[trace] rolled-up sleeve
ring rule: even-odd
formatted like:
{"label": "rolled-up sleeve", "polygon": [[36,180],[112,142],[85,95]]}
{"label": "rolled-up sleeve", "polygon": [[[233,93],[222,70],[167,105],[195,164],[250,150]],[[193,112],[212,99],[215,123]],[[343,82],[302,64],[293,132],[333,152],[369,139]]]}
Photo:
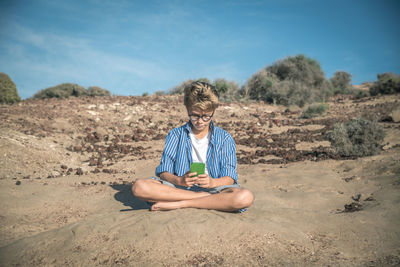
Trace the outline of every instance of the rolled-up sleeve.
{"label": "rolled-up sleeve", "polygon": [[161,160],[160,165],[156,168],[155,175],[159,177],[160,173],[167,172],[174,173],[174,166],[176,158],[178,138],[177,137],[173,131],[172,131],[167,135],[165,143],[165,147],[163,151]]}
{"label": "rolled-up sleeve", "polygon": [[235,184],[237,184],[238,177],[237,170],[236,144],[235,143],[232,137],[228,134],[223,143],[221,148],[221,152],[220,177],[228,176],[232,178],[233,179]]}

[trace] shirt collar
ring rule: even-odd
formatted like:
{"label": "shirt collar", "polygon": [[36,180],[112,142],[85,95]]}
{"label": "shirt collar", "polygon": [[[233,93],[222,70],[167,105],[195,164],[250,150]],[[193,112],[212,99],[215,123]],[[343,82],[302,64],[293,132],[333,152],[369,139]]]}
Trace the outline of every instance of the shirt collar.
{"label": "shirt collar", "polygon": [[[214,129],[214,124],[212,120],[211,121],[209,125],[210,129],[209,129],[211,133],[210,138],[210,143],[213,143]],[[191,123],[192,122],[188,121],[185,126],[185,128],[184,128],[187,133],[187,134],[189,138],[189,134],[191,129]]]}

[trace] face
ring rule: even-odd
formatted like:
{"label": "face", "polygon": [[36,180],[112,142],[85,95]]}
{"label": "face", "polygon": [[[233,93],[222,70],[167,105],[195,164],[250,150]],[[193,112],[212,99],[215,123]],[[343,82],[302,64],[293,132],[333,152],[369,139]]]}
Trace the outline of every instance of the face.
{"label": "face", "polygon": [[[213,116],[214,112],[214,110],[203,111],[202,109],[196,108],[189,108],[188,110],[188,114],[191,122],[194,128],[194,130],[199,131],[201,131],[209,127],[209,125],[211,121],[211,117]],[[207,121],[203,121],[205,120],[201,117],[209,117],[209,120]]]}

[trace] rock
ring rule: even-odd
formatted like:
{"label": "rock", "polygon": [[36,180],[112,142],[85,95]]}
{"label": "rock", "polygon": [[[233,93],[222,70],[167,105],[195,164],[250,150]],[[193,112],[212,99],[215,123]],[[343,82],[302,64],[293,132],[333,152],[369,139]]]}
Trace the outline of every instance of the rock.
{"label": "rock", "polygon": [[395,109],[397,110],[393,110],[391,114],[391,117],[394,123],[395,121],[396,123],[400,122],[400,109]]}
{"label": "rock", "polygon": [[17,185],[21,185],[21,181],[18,180],[18,182],[17,180],[15,184]]}
{"label": "rock", "polygon": [[91,159],[90,157],[89,166],[96,166],[97,165],[97,161],[93,156]]}
{"label": "rock", "polygon": [[59,171],[55,170],[53,170],[49,176],[53,177],[52,178],[61,176],[61,173]]}
{"label": "rock", "polygon": [[82,169],[80,168],[79,167],[76,171],[76,174],[79,175],[83,175],[84,174]]}
{"label": "rock", "polygon": [[93,111],[91,110],[87,110],[87,112],[91,115],[95,116],[98,115],[98,112]]}
{"label": "rock", "polygon": [[350,212],[361,211],[363,209],[362,204],[361,204],[357,202],[352,202],[352,203],[344,205],[345,209],[344,208],[344,212]]}
{"label": "rock", "polygon": [[82,146],[78,145],[76,146],[74,146],[73,149],[74,152],[81,152],[82,150]]}
{"label": "rock", "polygon": [[102,170],[104,174],[105,173],[113,174],[117,173],[117,170],[109,169],[104,169]]}
{"label": "rock", "polygon": [[355,178],[355,176],[350,176],[352,177],[350,177],[342,179],[346,182],[349,182]]}
{"label": "rock", "polygon": [[375,198],[371,196],[367,197],[364,201],[375,201]]}
{"label": "rock", "polygon": [[360,200],[361,196],[361,194],[357,194],[357,195],[351,197],[353,200],[358,202]]}

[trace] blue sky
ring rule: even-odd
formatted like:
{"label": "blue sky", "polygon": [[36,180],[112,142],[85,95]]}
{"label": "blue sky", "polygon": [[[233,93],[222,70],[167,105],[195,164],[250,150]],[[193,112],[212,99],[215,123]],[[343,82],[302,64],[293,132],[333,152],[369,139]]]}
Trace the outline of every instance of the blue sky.
{"label": "blue sky", "polygon": [[193,0],[137,1],[119,0],[0,0],[0,71],[8,74],[16,84],[21,98],[30,97],[39,90],[65,82],[77,83],[85,87],[97,85],[119,95],[138,95],[169,89],[185,80],[206,77],[210,79],[223,78],[236,81],[241,85],[256,72],[264,67],[288,56],[303,54],[319,61],[327,78],[340,69],[353,75],[353,84],[376,80],[376,74],[386,72],[400,73],[400,0],[333,0],[329,1],[315,0],[250,1],[228,0],[223,1]]}

